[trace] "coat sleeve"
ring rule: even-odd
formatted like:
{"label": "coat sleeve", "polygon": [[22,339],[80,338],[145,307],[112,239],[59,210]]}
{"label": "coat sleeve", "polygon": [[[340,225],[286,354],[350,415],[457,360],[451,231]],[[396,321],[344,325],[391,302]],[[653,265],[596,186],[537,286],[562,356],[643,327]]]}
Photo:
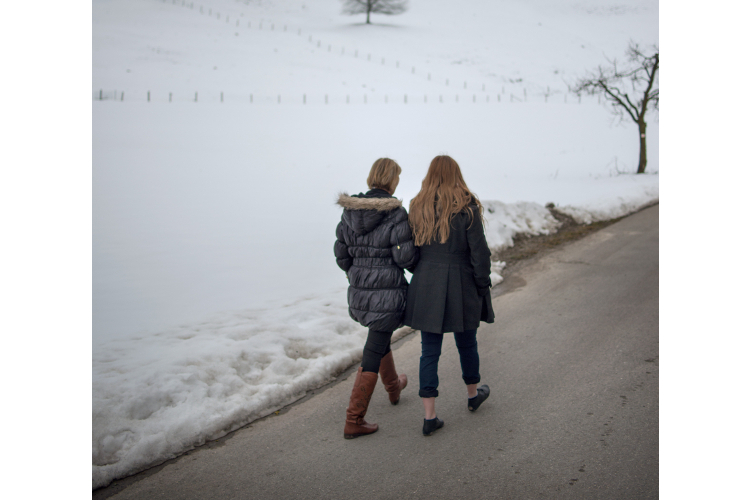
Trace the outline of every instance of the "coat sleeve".
{"label": "coat sleeve", "polygon": [[480,295],[486,295],[489,291],[491,285],[490,272],[491,263],[490,259],[491,253],[487,244],[480,215],[477,207],[472,205],[473,219],[467,229],[467,239],[474,276],[474,281]]}
{"label": "coat sleeve", "polygon": [[394,225],[391,231],[391,250],[392,256],[396,264],[401,268],[413,270],[419,259],[419,250],[414,244],[411,228],[408,222],[408,217],[404,208],[402,207]]}
{"label": "coat sleeve", "polygon": [[352,267],[353,260],[349,253],[344,236],[344,232],[343,221],[340,221],[336,229],[336,241],[334,245],[334,252],[338,266],[346,272]]}

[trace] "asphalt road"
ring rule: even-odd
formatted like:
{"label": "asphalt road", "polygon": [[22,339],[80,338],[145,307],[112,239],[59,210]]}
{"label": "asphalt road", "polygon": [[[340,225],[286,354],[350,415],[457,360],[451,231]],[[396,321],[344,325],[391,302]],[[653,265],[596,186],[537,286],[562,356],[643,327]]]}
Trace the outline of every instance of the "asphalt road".
{"label": "asphalt road", "polygon": [[429,438],[421,435],[423,413],[418,391],[419,335],[412,335],[394,350],[397,369],[410,377],[398,406],[391,406],[380,382],[373,397],[367,419],[380,425],[378,433],[352,440],[343,440],[344,415],[354,375],[282,413],[256,422],[215,445],[203,448],[93,495],[118,499],[405,499],[499,498],[504,499],[658,499],[659,228],[658,204],[529,263],[511,281],[514,287],[493,300],[497,323],[481,326],[478,335],[482,382],[491,385],[491,396],[476,413],[468,413],[458,357],[451,334],[446,334],[439,371],[441,386],[436,410],[446,426]]}

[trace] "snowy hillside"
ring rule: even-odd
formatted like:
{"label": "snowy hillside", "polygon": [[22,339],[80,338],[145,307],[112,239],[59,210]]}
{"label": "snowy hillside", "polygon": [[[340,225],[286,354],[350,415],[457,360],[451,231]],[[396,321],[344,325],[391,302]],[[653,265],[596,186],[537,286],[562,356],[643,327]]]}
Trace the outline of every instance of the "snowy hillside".
{"label": "snowy hillside", "polygon": [[648,128],[649,163],[646,176],[618,175],[618,171],[634,172],[637,161],[637,129],[630,123],[614,124],[607,110],[594,99],[578,99],[566,93],[566,81],[624,51],[630,38],[645,45],[658,42],[658,2],[476,0],[469,9],[449,0],[411,1],[410,11],[398,17],[373,16],[374,25],[364,26],[364,17],[342,16],[338,1],[138,0],[94,0],[93,5],[93,296],[93,487],[101,486],[219,436],[300,396],[358,359],[366,332],[346,314],[346,279],[333,260],[334,229],[341,212],[334,204],[338,191],[361,192],[372,161],[386,155],[404,168],[397,195],[406,204],[416,193],[432,157],[447,152],[459,162],[469,186],[488,205],[486,232],[492,247],[508,246],[514,233],[554,231],[556,225],[543,207],[550,201],[583,222],[624,215],[658,198],[658,118],[652,115]]}

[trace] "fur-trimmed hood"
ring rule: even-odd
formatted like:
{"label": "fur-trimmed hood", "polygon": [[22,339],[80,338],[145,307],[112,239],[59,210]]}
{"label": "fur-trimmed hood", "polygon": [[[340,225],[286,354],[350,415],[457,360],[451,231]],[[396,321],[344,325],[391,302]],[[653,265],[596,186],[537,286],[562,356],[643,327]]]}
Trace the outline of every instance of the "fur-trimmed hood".
{"label": "fur-trimmed hood", "polygon": [[340,193],[336,203],[345,209],[352,210],[373,210],[387,212],[402,206],[401,200],[391,197],[386,198],[382,197],[365,197],[351,196],[346,193]]}
{"label": "fur-trimmed hood", "polygon": [[373,190],[366,194],[362,194],[351,196],[345,193],[340,193],[337,204],[344,208],[344,212],[342,216],[342,220],[356,235],[363,235],[369,233],[375,229],[395,210],[401,209],[405,213],[400,200],[388,195],[385,191],[377,190]]}

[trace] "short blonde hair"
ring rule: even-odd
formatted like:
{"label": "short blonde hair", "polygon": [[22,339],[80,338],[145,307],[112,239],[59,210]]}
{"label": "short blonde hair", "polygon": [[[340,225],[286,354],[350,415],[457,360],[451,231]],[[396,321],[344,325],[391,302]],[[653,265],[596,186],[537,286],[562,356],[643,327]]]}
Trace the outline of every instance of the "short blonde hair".
{"label": "short blonde hair", "polygon": [[380,158],[374,162],[367,179],[367,184],[370,189],[380,188],[391,193],[395,192],[395,183],[401,172],[401,168],[394,160],[387,158]]}

